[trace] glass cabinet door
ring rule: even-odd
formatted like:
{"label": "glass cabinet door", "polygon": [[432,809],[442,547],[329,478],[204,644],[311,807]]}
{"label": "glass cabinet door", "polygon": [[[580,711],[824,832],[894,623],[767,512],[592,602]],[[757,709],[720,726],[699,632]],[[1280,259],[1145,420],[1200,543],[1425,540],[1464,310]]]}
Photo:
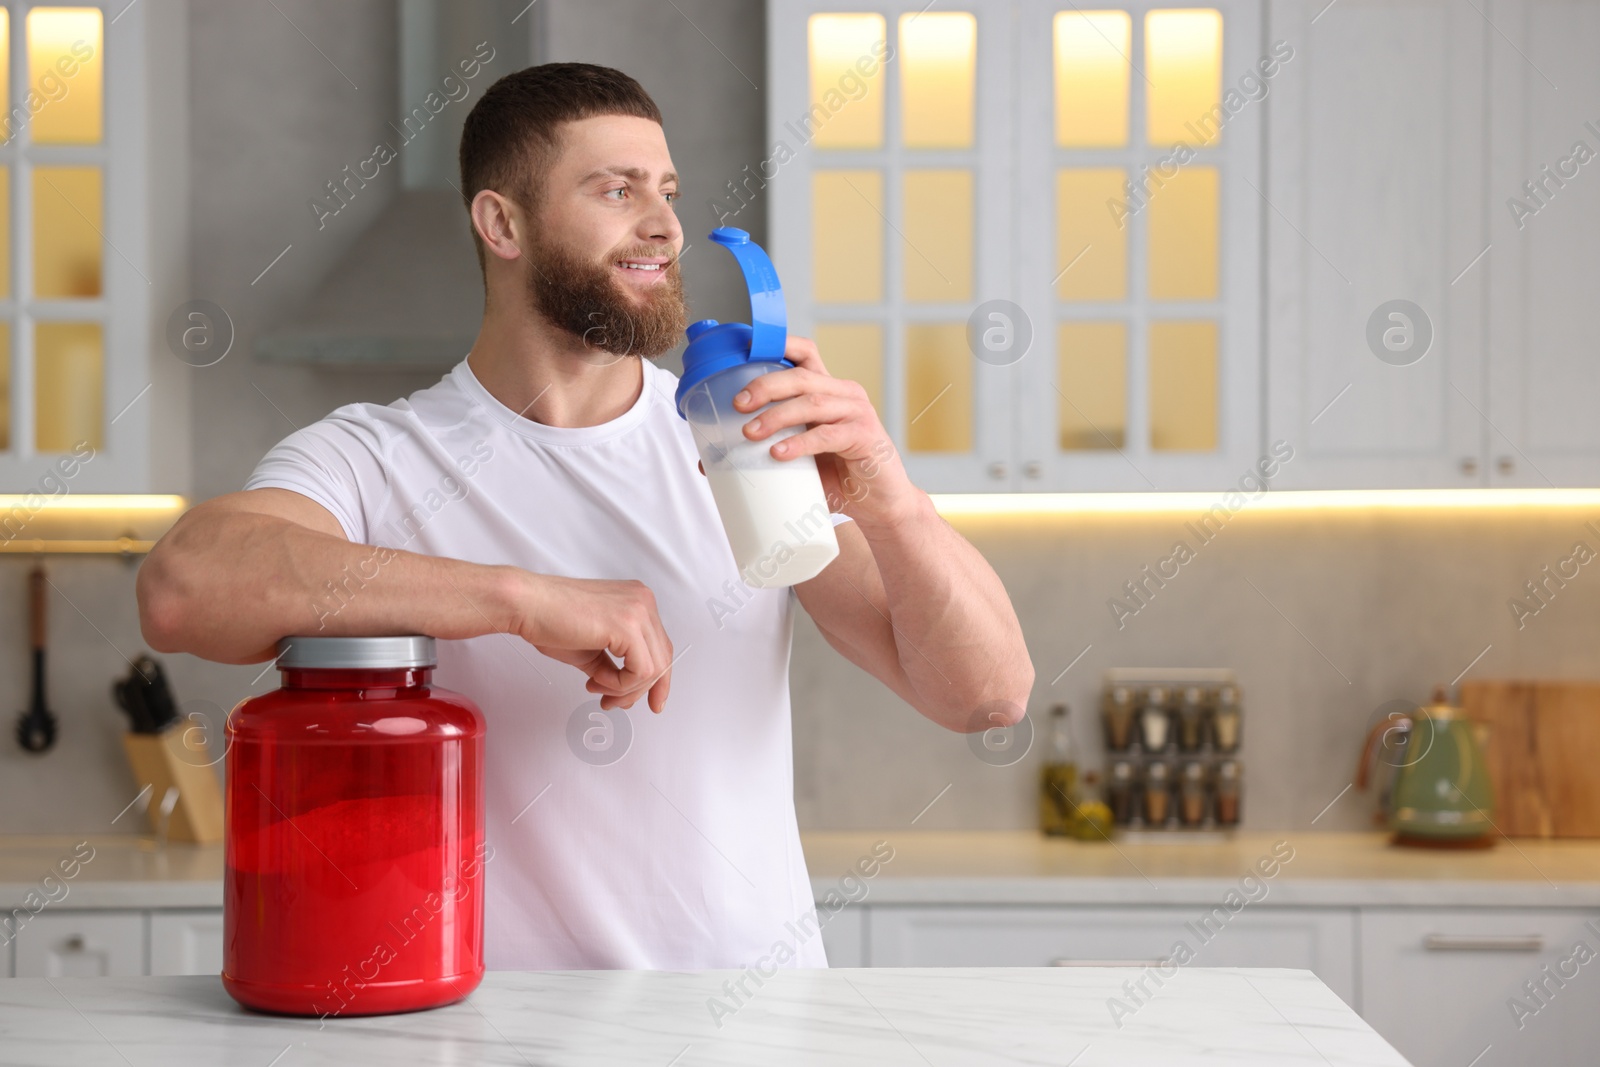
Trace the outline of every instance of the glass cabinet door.
{"label": "glass cabinet door", "polygon": [[1175,490],[1227,488],[1253,464],[1260,445],[1259,252],[1261,103],[1271,85],[1259,71],[1260,23],[1255,5],[1228,3],[1189,8],[1155,4],[1080,7],[1055,3],[1026,3],[1019,38],[1022,286],[1037,338],[1019,411],[1017,447],[1022,490]]}
{"label": "glass cabinet door", "polygon": [[1003,69],[1010,44],[1010,5],[987,0],[951,10],[928,9],[922,3],[847,5],[808,3],[773,5],[773,40],[804,42],[804,49],[777,48],[771,77],[781,83],[769,121],[774,150],[795,148],[794,159],[776,166],[770,245],[789,297],[792,331],[813,337],[831,374],[863,383],[914,478],[928,488],[1009,484],[1016,370],[974,358],[969,324],[983,299],[1008,292],[1012,237],[1009,89],[1004,81],[982,80],[984,69]]}

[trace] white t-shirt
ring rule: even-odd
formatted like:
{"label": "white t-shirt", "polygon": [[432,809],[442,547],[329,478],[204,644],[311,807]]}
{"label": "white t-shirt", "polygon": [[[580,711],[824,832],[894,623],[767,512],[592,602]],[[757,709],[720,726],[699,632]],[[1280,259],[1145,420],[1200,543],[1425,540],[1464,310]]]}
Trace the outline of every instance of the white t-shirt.
{"label": "white t-shirt", "polygon": [[244,486],[290,488],[327,507],[351,541],[577,578],[638,579],[651,588],[676,657],[668,703],[658,716],[641,700],[609,727],[579,670],[543,656],[520,638],[499,634],[439,643],[434,683],[472,698],[486,716],[485,819],[493,856],[486,866],[486,964],[493,969],[826,967],[795,815],[788,673],[794,599],[792,591],[748,588],[738,573],[689,429],[672,404],[677,377],[645,360],[642,395],[623,415],[602,425],[561,429],[523,418],[492,397],[462,360],[435,385],[387,405],[350,403],[270,449]]}

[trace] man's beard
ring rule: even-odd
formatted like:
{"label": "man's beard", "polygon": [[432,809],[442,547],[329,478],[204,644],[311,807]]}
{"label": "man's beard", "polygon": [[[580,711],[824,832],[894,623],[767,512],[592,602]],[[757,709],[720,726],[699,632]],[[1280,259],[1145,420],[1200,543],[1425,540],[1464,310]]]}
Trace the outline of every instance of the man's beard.
{"label": "man's beard", "polygon": [[[586,348],[622,356],[654,358],[668,351],[682,339],[688,322],[681,273],[676,256],[662,268],[667,275],[649,290],[642,291],[642,303],[623,291],[623,282],[614,276],[616,261],[630,257],[626,254],[598,262],[581,257],[562,247],[551,244],[538,246],[534,256],[529,257],[527,284],[532,309],[552,324],[582,341]],[[644,257],[660,256],[661,248],[639,248],[629,254]]]}

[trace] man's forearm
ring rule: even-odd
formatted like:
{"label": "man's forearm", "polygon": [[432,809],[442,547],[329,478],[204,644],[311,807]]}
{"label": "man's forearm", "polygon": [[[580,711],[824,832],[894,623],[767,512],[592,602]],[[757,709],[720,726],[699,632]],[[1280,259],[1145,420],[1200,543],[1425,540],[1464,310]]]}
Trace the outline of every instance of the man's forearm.
{"label": "man's forearm", "polygon": [[515,568],[489,566],[358,544],[278,518],[248,513],[191,514],[173,528],[145,561],[138,579],[141,625],[146,639],[157,652],[183,651],[216,662],[249,663],[272,658],[279,638],[295,634],[323,636],[417,633],[443,638],[466,638],[507,628],[507,590]]}
{"label": "man's forearm", "polygon": [[968,731],[1007,724],[1025,711],[1034,675],[1019,622],[1000,579],[979,552],[938,515],[927,495],[918,492],[919,501],[907,517],[891,525],[861,524],[884,587],[898,658],[903,674],[922,699],[923,714],[952,729]]}

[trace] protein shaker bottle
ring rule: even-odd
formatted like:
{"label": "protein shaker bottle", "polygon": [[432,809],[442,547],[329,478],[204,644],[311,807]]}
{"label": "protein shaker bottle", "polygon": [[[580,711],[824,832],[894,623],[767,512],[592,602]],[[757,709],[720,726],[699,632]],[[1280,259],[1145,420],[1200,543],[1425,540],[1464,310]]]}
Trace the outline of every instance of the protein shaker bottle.
{"label": "protein shaker bottle", "polygon": [[743,230],[726,226],[710,233],[710,239],[733,253],[750,291],[751,325],[702,320],[688,326],[689,344],[683,356],[683,373],[676,392],[677,409],[690,425],[738,569],[747,585],[763,588],[792,586],[816,576],[837,556],[839,549],[814,456],[776,460],[768,451],[773,444],[804,431],[804,425],[788,427],[758,441],[747,439],[742,426],[772,405],[744,413],[733,408],[733,397],[758,376],[794,366],[784,355],[787,327],[781,286],[770,258]]}
{"label": "protein shaker bottle", "polygon": [[494,856],[484,843],[483,797],[484,717],[467,697],[428,684],[436,659],[432,637],[294,637],[280,641],[281,688],[240,702],[227,724],[223,986],[239,1003],[266,1012],[329,1017],[410,1011],[459,1001],[477,986],[483,974],[483,865]]}

